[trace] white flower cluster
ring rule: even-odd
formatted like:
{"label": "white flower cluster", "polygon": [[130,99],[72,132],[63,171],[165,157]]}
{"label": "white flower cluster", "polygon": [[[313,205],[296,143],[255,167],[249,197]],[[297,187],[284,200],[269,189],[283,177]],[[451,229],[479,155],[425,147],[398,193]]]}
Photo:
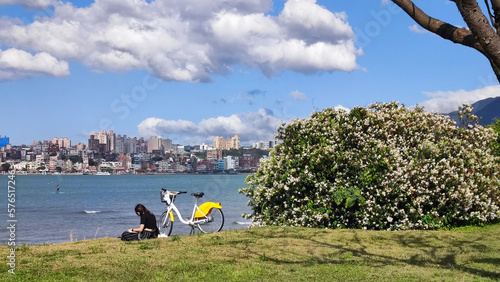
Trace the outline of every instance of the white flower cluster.
{"label": "white flower cluster", "polygon": [[333,228],[353,228],[399,230],[414,229],[433,229],[491,222],[500,219],[500,160],[492,154],[491,143],[498,137],[494,131],[473,123],[465,128],[457,126],[449,117],[427,112],[420,108],[408,109],[403,105],[392,103],[376,103],[367,108],[356,108],[348,112],[331,108],[313,114],[307,119],[294,121],[279,128],[277,137],[284,142],[273,150],[271,156],[256,173],[247,178],[248,187],[239,190],[248,196],[253,213],[245,215],[257,225],[276,225]]}

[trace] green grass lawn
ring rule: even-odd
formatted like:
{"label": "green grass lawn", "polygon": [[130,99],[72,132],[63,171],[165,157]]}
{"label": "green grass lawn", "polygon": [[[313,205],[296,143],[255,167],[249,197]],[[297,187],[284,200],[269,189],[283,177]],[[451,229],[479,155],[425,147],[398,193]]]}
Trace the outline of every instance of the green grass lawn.
{"label": "green grass lawn", "polygon": [[15,281],[193,281],[348,281],[368,280],[375,281],[477,281],[500,280],[500,224],[483,227],[466,228],[450,231],[396,231],[329,230],[319,229],[270,227],[228,231],[212,234],[184,236],[175,236],[138,242],[123,242],[116,238],[110,238],[46,245],[25,245],[16,247],[16,266],[14,275],[8,273],[7,257],[10,247],[1,245],[2,259],[0,280]]}

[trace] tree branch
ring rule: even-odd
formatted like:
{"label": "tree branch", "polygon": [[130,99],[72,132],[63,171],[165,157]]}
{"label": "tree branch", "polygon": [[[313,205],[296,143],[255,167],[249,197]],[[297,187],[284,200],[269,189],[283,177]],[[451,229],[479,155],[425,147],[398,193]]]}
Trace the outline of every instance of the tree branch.
{"label": "tree branch", "polygon": [[483,47],[479,43],[473,33],[469,30],[465,28],[460,28],[429,16],[418,7],[410,0],[391,0],[410,16],[414,20],[423,28],[442,37],[455,43],[461,44],[475,49],[482,53],[484,53]]}
{"label": "tree branch", "polygon": [[[500,35],[500,0],[491,0],[491,4],[493,11],[493,16],[492,16],[494,21],[492,24],[495,28],[498,34]],[[489,0],[484,0],[487,1]]]}
{"label": "tree branch", "polygon": [[[500,0],[489,0],[493,11],[491,26],[485,15],[480,8],[477,0],[449,0],[455,3],[458,9],[469,29],[465,28],[460,28],[429,16],[414,4],[412,0],[390,0],[402,9],[414,20],[422,27],[429,31],[438,35],[443,38],[459,44],[473,48],[483,54],[489,61],[498,81],[500,82]],[[485,0],[488,7],[488,0]]]}
{"label": "tree branch", "polygon": [[488,14],[490,18],[491,24],[494,25],[495,25],[495,20],[490,8],[490,6],[488,0],[484,0],[485,4],[487,8]]}

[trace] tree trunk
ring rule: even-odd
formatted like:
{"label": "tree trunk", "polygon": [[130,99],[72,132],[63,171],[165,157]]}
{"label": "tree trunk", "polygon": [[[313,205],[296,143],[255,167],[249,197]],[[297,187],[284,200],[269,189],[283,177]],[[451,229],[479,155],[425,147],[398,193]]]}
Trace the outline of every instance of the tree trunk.
{"label": "tree trunk", "polygon": [[455,2],[464,20],[479,43],[483,48],[485,56],[490,60],[493,70],[500,68],[500,38],[489,22],[485,15],[482,12],[476,0],[458,0]]}
{"label": "tree trunk", "polygon": [[496,75],[497,80],[500,82],[500,68],[492,62],[490,60],[490,63],[495,75]]}

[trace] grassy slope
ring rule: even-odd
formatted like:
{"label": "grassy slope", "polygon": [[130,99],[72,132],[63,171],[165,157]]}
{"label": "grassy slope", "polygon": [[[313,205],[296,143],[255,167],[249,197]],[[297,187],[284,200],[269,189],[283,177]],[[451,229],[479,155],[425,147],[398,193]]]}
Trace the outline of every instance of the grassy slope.
{"label": "grassy slope", "polygon": [[244,230],[227,231],[215,234],[170,237],[138,242],[122,242],[118,239],[111,238],[37,246],[18,246],[16,252],[16,275],[9,275],[7,263],[8,246],[1,246],[2,259],[0,280],[27,281],[59,280],[64,281],[113,280],[118,281],[163,281],[167,280],[182,281],[204,280],[209,281],[292,281],[315,280],[319,281],[346,280],[404,280],[438,280],[443,281],[500,280],[500,224],[479,228],[468,228],[451,231],[411,231],[399,232],[266,227]]}

